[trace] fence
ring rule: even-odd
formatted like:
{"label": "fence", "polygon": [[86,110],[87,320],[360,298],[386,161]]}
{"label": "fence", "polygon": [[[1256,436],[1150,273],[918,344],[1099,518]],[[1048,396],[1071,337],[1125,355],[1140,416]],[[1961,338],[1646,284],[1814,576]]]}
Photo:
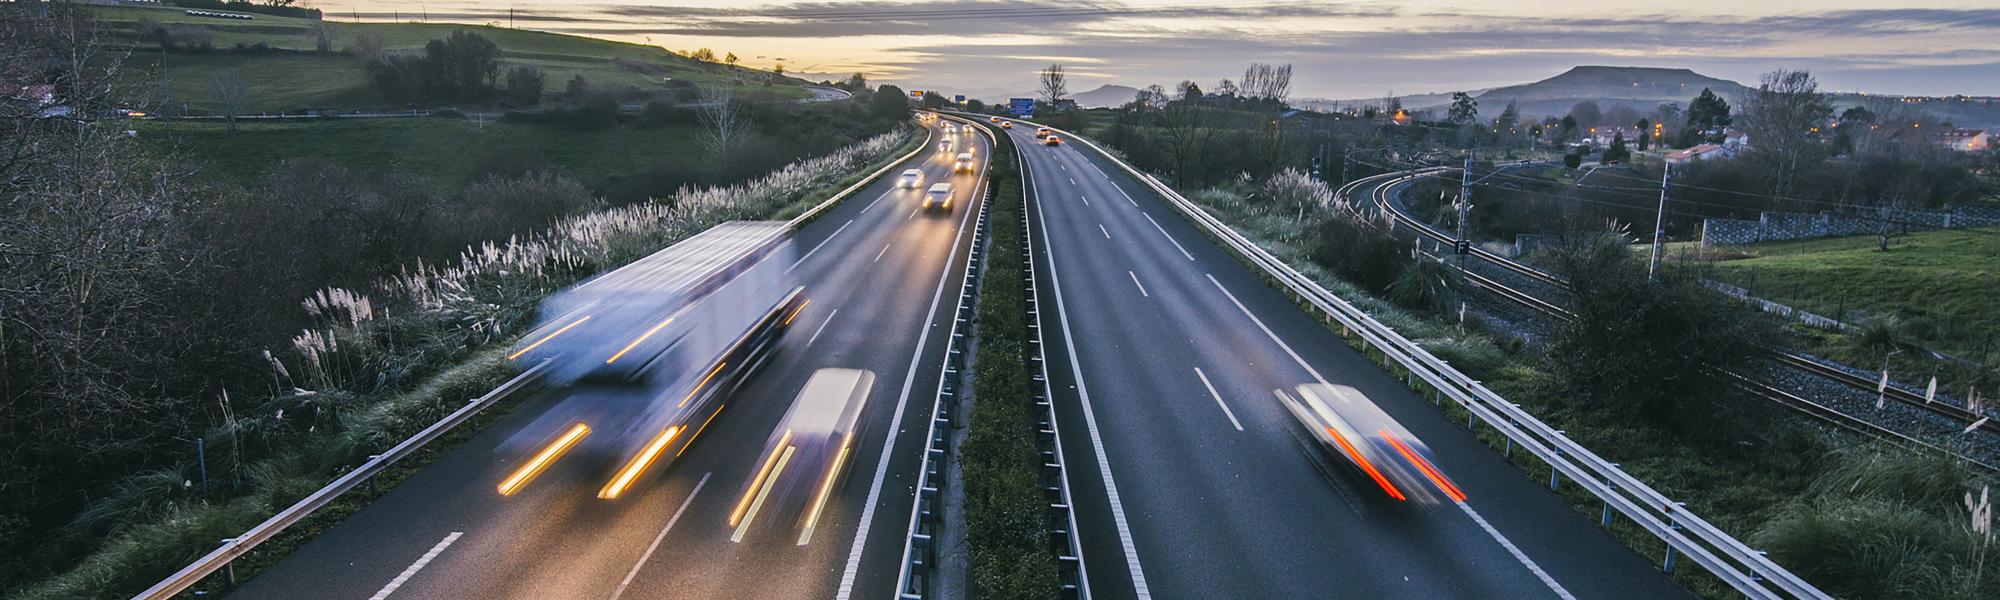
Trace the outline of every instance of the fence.
{"label": "fence", "polygon": [[[1603,502],[1607,525],[1614,510],[1668,545],[1663,570],[1672,572],[1678,558],[1685,556],[1746,597],[1758,599],[1795,598],[1828,599],[1828,595],[1669,498],[1467,376],[1418,345],[1337,296],[1267,252],[1155,178],[1141,172],[1086,139],[1066,131],[1058,131],[1070,141],[1092,148],[1143,184],[1232,253],[1265,275],[1274,285],[1340,331],[1365,352],[1373,349],[1392,372],[1400,370],[1412,388],[1434,390],[1439,402],[1448,397],[1469,412],[1469,429],[1482,421],[1508,439],[1508,452],[1518,445],[1550,466],[1552,490],[1566,478]],[[1343,196],[1362,184],[1407,175],[1400,173],[1358,180],[1340,188]]]}
{"label": "fence", "polygon": [[1943,211],[1919,211],[1884,208],[1869,212],[1830,212],[1808,213],[1762,212],[1757,220],[1709,218],[1702,221],[1702,246],[1736,245],[1795,239],[1876,234],[1886,231],[1923,230],[2000,226],[2000,207],[1978,205],[1946,206]]}

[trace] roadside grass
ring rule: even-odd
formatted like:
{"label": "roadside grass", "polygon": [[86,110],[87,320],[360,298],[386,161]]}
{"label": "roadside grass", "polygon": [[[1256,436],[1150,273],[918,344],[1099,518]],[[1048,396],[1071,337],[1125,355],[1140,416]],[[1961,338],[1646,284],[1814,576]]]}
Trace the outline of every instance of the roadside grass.
{"label": "roadside grass", "polygon": [[[1891,322],[1901,340],[1985,365],[1988,370],[2000,369],[2000,286],[2000,228],[1924,231],[1892,238],[1888,252],[1878,251],[1875,236],[1794,240],[1728,247],[1732,254],[1705,265],[1717,279],[1746,288],[1754,295],[1850,323]],[[1857,347],[1852,335],[1821,336],[1816,349],[1861,368],[1880,367],[1883,353]],[[1935,372],[1960,381],[1966,376],[1912,357],[1891,369],[1918,384]]]}
{"label": "roadside grass", "polygon": [[[1860,487],[1831,484],[1863,462],[1876,477],[1922,469],[1936,474],[1939,483],[1929,488],[1976,492],[1991,481],[1929,457],[1915,456],[1837,431],[1826,431],[1773,413],[1760,430],[1739,432],[1733,441],[1692,439],[1623,417],[1607,407],[1566,395],[1540,360],[1485,332],[1452,323],[1451,316],[1410,311],[1337,278],[1310,257],[1311,228],[1286,213],[1242,200],[1246,194],[1210,188],[1185,195],[1282,260],[1546,422],[1738,538],[1770,549],[1776,559],[1837,596],[1871,598],[1922,597],[1989,598],[2000,577],[1971,567],[1969,559],[1980,556],[1964,509],[1954,504],[1872,494]],[[1480,427],[1475,435],[1518,467],[1531,481],[1550,482],[1551,468],[1489,427]],[[1657,566],[1665,560],[1665,544],[1629,520],[1614,516],[1609,532]],[[1728,598],[1738,594],[1685,558],[1670,577],[1703,597]],[[1601,519],[1603,503],[1578,486],[1564,480],[1555,492],[1584,518]],[[1865,531],[1826,531],[1854,515],[1893,514],[1901,521]],[[1418,385],[1417,393],[1435,402],[1447,417],[1465,423],[1470,412]],[[1892,588],[1874,585],[1878,579],[1902,578],[1900,569],[1917,569],[1926,574],[1920,582]],[[1883,559],[1903,543],[1926,549],[1905,554],[1902,564]],[[1753,414],[1769,410],[1763,403],[1747,402],[1735,408]],[[1884,589],[1923,590],[1925,594],[1881,593]],[[1854,556],[1836,554],[1848,548],[1865,548]],[[1407,373],[1386,363],[1384,369],[1400,377]],[[1374,361],[1385,362],[1380,353],[1364,350]],[[1843,574],[1849,568],[1865,575]]]}
{"label": "roadside grass", "polygon": [[385,119],[304,119],[273,121],[239,121],[233,133],[225,123],[213,121],[146,121],[139,126],[140,136],[187,149],[180,154],[205,163],[203,171],[237,183],[252,184],[275,172],[282,164],[273,157],[292,159],[320,158],[336,163],[354,172],[390,173],[395,172],[423,173],[449,184],[469,179],[484,161],[525,156],[559,167],[565,172],[592,185],[662,164],[700,164],[703,153],[696,139],[698,127],[674,125],[654,128],[618,127],[597,131],[580,131],[561,125],[440,118],[389,118]]}
{"label": "roadside grass", "polygon": [[[108,6],[92,8],[107,26],[113,40],[131,48],[134,68],[168,82],[168,102],[205,112],[217,109],[209,82],[222,70],[240,69],[252,83],[250,111],[267,112],[305,108],[361,109],[387,107],[385,100],[368,88],[363,62],[344,52],[362,35],[378,36],[388,51],[420,51],[428,41],[445,37],[455,30],[475,31],[500,46],[502,65],[530,65],[543,69],[550,94],[560,90],[573,77],[580,74],[600,89],[659,89],[666,78],[733,89],[741,93],[768,92],[789,100],[811,97],[796,78],[784,78],[772,86],[762,84],[765,72],[684,58],[661,47],[536,31],[469,24],[324,22],[333,53],[317,54],[311,19],[264,15],[247,22],[188,16],[180,9],[168,7]],[[210,31],[215,49],[202,52],[161,52],[155,42],[137,33],[132,26],[144,18],[174,26],[202,26]],[[261,43],[272,52],[235,52],[236,46],[254,47]]]}
{"label": "roadside grass", "polygon": [[[843,188],[855,172],[907,151],[915,130],[904,128],[733,186],[682,190],[674,198],[569,217],[537,235],[472,248],[455,264],[421,266],[378,283],[379,303],[341,290],[328,290],[315,313],[327,321],[299,338],[320,348],[290,363],[274,358],[272,388],[253,402],[242,402],[227,422],[208,432],[214,490],[202,492],[183,482],[196,478],[192,455],[176,467],[135,474],[84,511],[61,544],[84,547],[74,567],[7,594],[23,600],[127,597],[214,549],[221,539],[237,535],[307,495],[372,454],[387,449],[511,376],[513,369],[500,358],[544,295],[609,266],[623,264],[725,220],[767,217],[805,198]],[[393,467],[371,490],[358,490],[236,562],[236,577],[247,578],[276,561],[471,435],[470,431],[453,433]],[[198,589],[222,590],[225,584],[213,576]]]}

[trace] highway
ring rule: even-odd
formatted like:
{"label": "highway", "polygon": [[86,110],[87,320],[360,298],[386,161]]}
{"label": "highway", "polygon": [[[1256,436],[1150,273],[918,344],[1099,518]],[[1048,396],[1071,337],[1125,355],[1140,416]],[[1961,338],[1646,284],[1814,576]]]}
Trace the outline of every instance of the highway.
{"label": "highway", "polygon": [[[562,390],[522,399],[514,411],[358,512],[337,524],[235,591],[238,598],[833,598],[894,596],[916,475],[954,303],[945,290],[958,290],[968,252],[970,221],[990,147],[976,134],[950,135],[959,145],[940,154],[935,130],[927,149],[795,233],[794,273],[810,302],[795,317],[772,358],[725,397],[725,407],[672,465],[650,472],[618,500],[600,500],[596,494],[615,464],[589,458],[589,439],[511,496],[496,494],[496,485],[529,458],[514,448],[524,439],[539,442],[552,434],[539,417],[566,399]],[[730,524],[775,428],[808,378],[820,368],[867,369],[876,375],[860,416],[852,462],[830,494],[809,542],[801,544],[794,524],[804,507],[777,502],[739,528]],[[960,192],[950,211],[917,211],[923,190],[893,188],[897,173],[910,166],[926,171],[925,185],[950,180]],[[974,144],[978,173],[952,174],[949,158]]]}
{"label": "highway", "polygon": [[[1042,146],[1031,126],[1012,128],[1031,177],[1029,219],[1051,375],[1093,598],[1671,598],[1691,595],[1549,491],[1517,469],[1292,304],[1115,165],[1081,145]],[[1319,450],[1275,398],[1272,390],[1317,381],[1353,386],[1430,446],[1437,466],[1467,494],[1467,502],[1424,505],[1393,500],[1349,467]]]}

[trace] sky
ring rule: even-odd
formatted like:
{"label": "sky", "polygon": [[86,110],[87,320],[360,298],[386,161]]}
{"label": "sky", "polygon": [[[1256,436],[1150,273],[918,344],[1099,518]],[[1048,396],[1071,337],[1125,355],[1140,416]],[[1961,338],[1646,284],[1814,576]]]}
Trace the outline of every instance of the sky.
{"label": "sky", "polygon": [[1677,67],[1754,85],[1759,74],[1779,68],[1811,70],[1824,90],[1917,95],[2000,95],[2000,3],[1993,0],[1805,0],[1539,1],[1467,0],[1356,1],[1128,0],[1109,2],[1054,0],[735,2],[712,0],[542,0],[528,3],[500,0],[321,0],[310,2],[335,20],[499,23],[524,28],[653,44],[680,51],[703,47],[738,54],[746,65],[837,77],[858,71],[874,81],[990,99],[1034,90],[1036,70],[1050,63],[1064,64],[1073,94],[1108,83],[1141,87],[1190,79],[1208,88],[1221,78],[1238,78],[1249,63],[1294,64],[1293,97],[1345,99],[1477,89],[1540,80],[1578,65]]}

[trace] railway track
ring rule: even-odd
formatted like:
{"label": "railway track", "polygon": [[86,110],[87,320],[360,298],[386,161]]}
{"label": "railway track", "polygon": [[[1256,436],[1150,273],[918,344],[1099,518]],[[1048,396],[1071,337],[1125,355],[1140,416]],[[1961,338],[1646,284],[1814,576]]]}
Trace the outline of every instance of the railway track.
{"label": "railway track", "polygon": [[[1714,368],[1714,374],[1746,392],[1834,426],[1908,448],[1945,453],[1990,471],[2000,472],[2000,467],[1891,429],[1727,368]],[[1960,406],[1932,401],[1931,397],[1894,385],[1884,385],[1879,381],[1817,360],[1809,356],[1779,348],[1768,349],[1775,363],[1852,388],[1877,393],[1882,397],[1970,426],[1965,431],[1979,430],[2000,435],[2000,422]],[[1455,238],[1408,214],[1391,197],[1392,188],[1416,178],[1447,172],[1450,167],[1415,170],[1374,187],[1371,200],[1394,222],[1442,245],[1450,245]],[[1487,290],[1504,299],[1560,321],[1569,321],[1575,316],[1565,308],[1461,265],[1457,267],[1470,284]],[[1486,263],[1537,282],[1565,290],[1568,283],[1561,278],[1473,246],[1468,254]],[[1352,185],[1342,190],[1351,193]]]}

